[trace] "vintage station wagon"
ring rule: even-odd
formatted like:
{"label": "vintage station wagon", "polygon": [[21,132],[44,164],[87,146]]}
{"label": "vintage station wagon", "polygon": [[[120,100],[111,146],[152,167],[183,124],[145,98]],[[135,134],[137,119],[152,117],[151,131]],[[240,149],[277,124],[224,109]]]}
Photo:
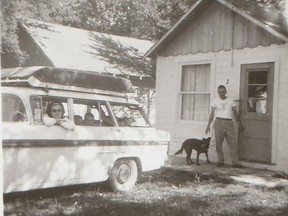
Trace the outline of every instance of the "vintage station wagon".
{"label": "vintage station wagon", "polygon": [[[139,103],[127,96],[132,86],[129,80],[122,78],[80,71],[45,67],[29,67],[25,68],[18,68],[2,69],[1,77],[2,81],[2,136],[4,179],[4,193],[70,185],[104,181],[109,180],[113,189],[117,191],[128,191],[134,186],[139,172],[157,169],[164,165],[167,155],[169,139],[169,133],[152,128],[150,123]],[[73,130],[68,130],[58,125],[48,127],[43,124],[43,116],[46,112],[50,101],[56,101],[64,106],[66,118],[74,121],[76,126]],[[92,124],[85,124],[84,118],[87,113],[94,118]]]}

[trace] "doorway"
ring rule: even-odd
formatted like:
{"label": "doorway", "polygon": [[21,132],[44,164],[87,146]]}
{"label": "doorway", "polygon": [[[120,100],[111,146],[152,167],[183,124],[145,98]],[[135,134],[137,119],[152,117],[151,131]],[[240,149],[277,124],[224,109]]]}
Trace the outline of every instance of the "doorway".
{"label": "doorway", "polygon": [[239,159],[251,162],[264,163],[271,164],[272,136],[272,124],[273,102],[273,87],[274,67],[274,63],[259,63],[257,64],[245,64],[241,65],[240,95],[240,105],[239,110],[241,122],[245,129],[239,132]]}

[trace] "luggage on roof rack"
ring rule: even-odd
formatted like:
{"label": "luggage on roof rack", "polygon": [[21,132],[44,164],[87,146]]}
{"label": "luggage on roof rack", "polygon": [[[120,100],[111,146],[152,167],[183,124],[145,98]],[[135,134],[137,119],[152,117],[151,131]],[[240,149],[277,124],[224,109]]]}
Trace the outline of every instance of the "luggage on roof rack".
{"label": "luggage on roof rack", "polygon": [[[132,85],[130,80],[120,77],[113,76],[109,75],[100,74],[95,72],[74,70],[68,69],[47,67],[43,66],[34,66],[32,67],[25,67],[11,68],[1,69],[1,78],[2,84],[19,83],[26,84],[30,85],[34,87],[45,87],[49,88],[49,84],[57,84],[58,87],[61,86],[65,87],[70,86],[78,87],[88,89],[95,89],[112,91],[121,92],[132,92]],[[36,78],[38,82],[34,82]],[[34,80],[33,85],[31,80]]]}

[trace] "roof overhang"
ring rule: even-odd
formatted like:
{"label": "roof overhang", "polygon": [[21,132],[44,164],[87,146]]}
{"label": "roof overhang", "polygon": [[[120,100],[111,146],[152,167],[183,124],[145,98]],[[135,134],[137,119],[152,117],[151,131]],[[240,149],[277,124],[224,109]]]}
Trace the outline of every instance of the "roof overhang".
{"label": "roof overhang", "polygon": [[145,58],[149,57],[151,58],[156,57],[158,50],[162,48],[163,44],[172,37],[179,28],[184,25],[189,18],[193,13],[193,11],[205,0],[198,0],[183,16],[179,19],[173,27],[169,29],[167,33],[157,42],[146,52],[144,56]]}

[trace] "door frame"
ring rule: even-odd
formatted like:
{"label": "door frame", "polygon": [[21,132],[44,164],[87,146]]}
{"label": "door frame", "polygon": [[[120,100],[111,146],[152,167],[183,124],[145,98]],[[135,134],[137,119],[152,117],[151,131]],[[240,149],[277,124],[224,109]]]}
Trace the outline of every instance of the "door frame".
{"label": "door frame", "polygon": [[[240,82],[239,97],[240,101],[239,106],[239,115],[242,121],[243,118],[242,113],[245,112],[245,119],[252,119],[267,120],[268,128],[268,132],[267,130],[268,135],[267,139],[270,157],[268,164],[270,164],[274,161],[273,158],[274,153],[273,148],[273,124],[274,120],[273,119],[274,115],[273,115],[275,107],[274,106],[275,102],[274,95],[274,83],[276,67],[276,61],[268,61],[264,62],[257,63],[259,62],[251,63],[253,62],[245,63],[240,63]],[[249,113],[247,108],[248,94],[248,73],[253,71],[257,71],[262,69],[266,69],[269,68],[269,72],[267,78],[267,98],[269,98],[269,103],[267,103],[267,115],[255,115],[255,113]],[[239,147],[240,149],[240,143],[241,133],[240,131],[238,138]]]}

